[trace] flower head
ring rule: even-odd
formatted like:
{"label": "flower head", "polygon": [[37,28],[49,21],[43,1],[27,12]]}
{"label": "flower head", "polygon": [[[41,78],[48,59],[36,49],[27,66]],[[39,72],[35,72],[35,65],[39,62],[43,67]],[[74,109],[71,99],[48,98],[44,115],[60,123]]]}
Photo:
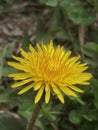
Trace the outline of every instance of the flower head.
{"label": "flower head", "polygon": [[33,88],[35,92],[36,90],[37,92],[34,102],[37,103],[41,98],[44,93],[45,95],[45,102],[48,103],[50,99],[51,94],[53,94],[54,93],[59,99],[62,103],[64,103],[64,99],[62,93],[63,93],[69,96],[77,97],[77,95],[75,92],[83,93],[85,91],[75,86],[78,84],[83,85],[87,85],[89,84],[88,80],[90,80],[92,76],[90,73],[84,72],[88,67],[87,64],[84,63],[84,64],[79,61],[80,57],[81,56],[70,57],[71,53],[71,51],[69,51],[65,52],[64,48],[59,45],[58,44],[57,48],[54,48],[52,40],[48,45],[45,45],[43,42],[41,45],[37,44],[37,49],[35,49],[31,46],[33,45],[29,45],[29,52],[25,52],[22,48],[21,51],[22,59],[21,57],[11,56],[17,61],[13,62],[8,62],[9,65],[20,71],[21,72],[9,74],[9,77],[11,77],[15,80],[17,80],[17,82],[12,85],[12,88],[16,88],[21,86],[24,85],[28,85],[26,86],[20,90],[18,94],[22,94],[29,90]]}

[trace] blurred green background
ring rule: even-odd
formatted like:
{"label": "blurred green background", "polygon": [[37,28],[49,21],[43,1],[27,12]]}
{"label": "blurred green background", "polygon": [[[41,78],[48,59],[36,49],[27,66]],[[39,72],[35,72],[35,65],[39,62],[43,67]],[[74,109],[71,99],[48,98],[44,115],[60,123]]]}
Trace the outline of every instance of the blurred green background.
{"label": "blurred green background", "polygon": [[73,55],[81,55],[81,61],[88,63],[89,67],[88,72],[92,73],[93,77],[90,82],[92,83],[88,86],[81,86],[85,91],[85,93],[80,95],[78,99],[70,98],[65,95],[65,104],[62,104],[54,97],[51,102],[47,105],[43,104],[41,111],[37,120],[35,130],[94,130],[98,130],[98,0],[16,0],[0,0],[0,130],[25,130],[27,122],[29,119],[34,107],[33,97],[33,93],[34,92],[30,91],[20,96],[16,94],[19,89],[15,90],[10,87],[14,81],[6,76],[11,73],[16,71],[7,65],[7,61],[12,60],[10,55],[18,55],[21,47],[27,51],[30,42],[34,47],[37,42],[39,43],[43,41],[47,44],[52,38],[55,44],[59,44],[64,46],[66,50],[72,50]]}

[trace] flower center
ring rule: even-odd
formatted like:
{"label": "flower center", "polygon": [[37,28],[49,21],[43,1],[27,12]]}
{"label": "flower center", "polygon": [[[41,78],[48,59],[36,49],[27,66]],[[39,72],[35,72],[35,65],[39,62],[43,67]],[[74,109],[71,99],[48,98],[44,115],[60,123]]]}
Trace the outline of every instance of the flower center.
{"label": "flower center", "polygon": [[53,65],[51,65],[46,68],[51,72],[52,70],[52,72],[57,70],[57,66],[52,64]]}

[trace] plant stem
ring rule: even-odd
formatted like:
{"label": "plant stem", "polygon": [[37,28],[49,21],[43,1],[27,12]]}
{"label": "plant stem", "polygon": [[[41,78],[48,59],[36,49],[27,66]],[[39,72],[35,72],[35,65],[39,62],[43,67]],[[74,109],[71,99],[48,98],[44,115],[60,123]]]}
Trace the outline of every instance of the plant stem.
{"label": "plant stem", "polygon": [[41,106],[43,102],[43,99],[41,99],[35,106],[34,110],[30,119],[27,126],[27,130],[34,130],[34,126],[38,116]]}
{"label": "plant stem", "polygon": [[85,40],[85,26],[84,25],[80,25],[79,28],[79,38],[80,48],[82,60],[84,61],[84,58],[83,47]]}

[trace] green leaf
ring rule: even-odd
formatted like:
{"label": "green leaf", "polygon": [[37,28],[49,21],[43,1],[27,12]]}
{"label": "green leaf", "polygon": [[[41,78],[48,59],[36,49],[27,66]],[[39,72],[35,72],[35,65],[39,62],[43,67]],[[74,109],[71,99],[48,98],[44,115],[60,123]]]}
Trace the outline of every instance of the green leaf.
{"label": "green leaf", "polygon": [[54,37],[60,39],[66,40],[70,40],[70,38],[66,32],[64,31],[66,30],[60,29],[55,33]]}
{"label": "green leaf", "polygon": [[43,114],[49,122],[51,122],[55,120],[56,118],[56,116],[52,114],[50,108],[51,110],[51,104],[48,104],[46,107],[46,104],[43,104],[42,107],[42,112]]}
{"label": "green leaf", "polygon": [[74,124],[79,124],[81,121],[81,117],[80,112],[76,111],[77,110],[72,110],[69,115],[69,120]]}
{"label": "green leaf", "polygon": [[98,115],[96,110],[87,110],[89,111],[85,112],[86,113],[82,115],[82,117],[91,122],[92,121],[98,120],[97,119],[97,117]]}
{"label": "green leaf", "polygon": [[44,129],[42,122],[41,123],[40,119],[37,119],[35,123],[35,126],[39,127],[41,130],[45,130]]}
{"label": "green leaf", "polygon": [[88,42],[84,45],[84,49],[87,51],[92,52],[93,51],[94,52],[98,52],[98,44],[94,42]]}
{"label": "green leaf", "polygon": [[84,120],[82,124],[81,122],[81,124],[78,128],[78,130],[98,130],[98,122],[91,122],[91,123],[85,120]]}
{"label": "green leaf", "polygon": [[34,105],[33,101],[28,100],[24,102],[20,107],[18,113],[24,117],[28,118],[28,116],[29,118],[33,110],[34,106]]}
{"label": "green leaf", "polygon": [[98,110],[98,80],[94,78],[91,80],[94,90],[94,94],[95,98],[94,100],[94,104],[97,110]]}
{"label": "green leaf", "polygon": [[[0,102],[9,102],[9,91],[5,92],[7,91],[1,90],[0,91]],[[4,87],[5,86],[2,86],[2,90]],[[1,85],[0,87],[1,89]]]}
{"label": "green leaf", "polygon": [[92,38],[94,42],[98,43],[98,29],[96,28],[91,28],[90,32],[89,30],[89,36],[91,40]]}
{"label": "green leaf", "polygon": [[50,6],[54,6],[52,7],[57,6],[58,2],[58,0],[47,0],[46,3],[46,5]]}
{"label": "green leaf", "polygon": [[62,17],[61,16],[61,11],[59,6],[57,6],[56,8],[55,6],[54,12],[51,19],[50,18],[50,23],[51,29],[54,29],[52,30],[60,28],[59,26],[61,22]]}
{"label": "green leaf", "polygon": [[12,43],[8,43],[4,48],[3,51],[5,51],[4,59],[6,57],[8,57],[12,56],[13,52],[13,48],[15,47],[15,42],[10,42]]}
{"label": "green leaf", "polygon": [[8,74],[17,72],[18,71],[13,68],[7,65],[4,65],[3,68],[2,72],[2,76],[8,76]]}
{"label": "green leaf", "polygon": [[46,2],[46,0],[38,0],[41,4],[45,4]]}
{"label": "green leaf", "polygon": [[0,79],[2,76],[6,76],[10,73],[8,72],[13,72],[11,71],[15,69],[13,69],[6,64],[4,64],[4,60],[6,57],[10,57],[13,53],[13,51],[12,50],[15,45],[15,43],[9,43],[11,44],[7,44],[4,49],[0,52],[0,59],[1,57],[0,62],[0,70],[1,74],[0,72]]}
{"label": "green leaf", "polygon": [[80,98],[78,97],[74,100],[77,100],[81,105],[85,105],[85,102]]}
{"label": "green leaf", "polygon": [[26,51],[28,51],[29,45],[31,42],[30,43],[30,38],[28,34],[29,33],[24,33],[23,41],[22,48],[23,49]]}
{"label": "green leaf", "polygon": [[75,1],[71,0],[62,0],[60,6],[61,6],[63,10],[65,15],[67,14],[68,18],[71,20],[76,24],[81,25],[79,24],[88,25],[93,23],[95,19],[95,15],[92,13],[91,12],[89,13],[83,8],[79,1],[80,0],[73,0]]}
{"label": "green leaf", "polygon": [[42,21],[40,20],[39,20],[37,25],[36,36],[37,41],[40,41],[38,42],[43,41],[44,36],[45,38],[46,33],[44,25]]}

